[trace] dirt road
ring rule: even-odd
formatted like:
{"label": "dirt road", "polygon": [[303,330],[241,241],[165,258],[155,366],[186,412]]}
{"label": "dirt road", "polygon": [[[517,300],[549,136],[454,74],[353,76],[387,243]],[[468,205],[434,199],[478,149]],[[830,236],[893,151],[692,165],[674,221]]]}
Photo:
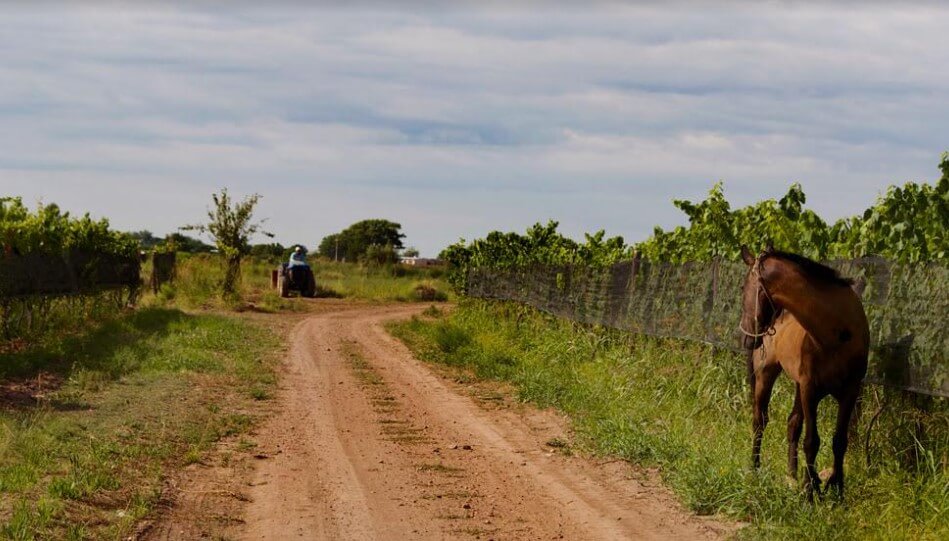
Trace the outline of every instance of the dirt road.
{"label": "dirt road", "polygon": [[[232,525],[232,534],[247,540],[325,539],[330,540],[486,539],[703,539],[719,537],[720,528],[680,510],[665,491],[620,462],[602,465],[557,451],[565,436],[565,422],[555,414],[524,407],[497,407],[498,395],[479,396],[467,386],[437,376],[383,329],[383,321],[411,316],[425,307],[400,305],[339,310],[312,316],[299,323],[292,332],[277,411],[260,430],[258,456],[240,495],[244,516]],[[155,529],[161,538],[175,538],[186,530],[175,526]]]}

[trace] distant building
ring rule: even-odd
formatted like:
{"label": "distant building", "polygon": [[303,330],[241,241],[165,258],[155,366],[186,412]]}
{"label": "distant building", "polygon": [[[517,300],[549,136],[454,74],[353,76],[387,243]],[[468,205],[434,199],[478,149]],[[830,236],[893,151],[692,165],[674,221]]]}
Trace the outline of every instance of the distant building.
{"label": "distant building", "polygon": [[400,257],[400,263],[404,265],[418,267],[434,267],[442,265],[442,261],[437,259],[416,257]]}

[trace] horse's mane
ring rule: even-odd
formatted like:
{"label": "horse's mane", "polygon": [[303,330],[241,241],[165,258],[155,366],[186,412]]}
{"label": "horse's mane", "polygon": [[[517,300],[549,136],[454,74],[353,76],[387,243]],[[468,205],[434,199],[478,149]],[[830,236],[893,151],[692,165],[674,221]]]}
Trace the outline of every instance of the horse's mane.
{"label": "horse's mane", "polygon": [[800,255],[792,253],[779,251],[775,251],[767,255],[770,257],[775,257],[790,261],[798,266],[806,276],[818,281],[845,287],[849,287],[853,285],[853,280],[848,278],[842,277],[837,270]]}

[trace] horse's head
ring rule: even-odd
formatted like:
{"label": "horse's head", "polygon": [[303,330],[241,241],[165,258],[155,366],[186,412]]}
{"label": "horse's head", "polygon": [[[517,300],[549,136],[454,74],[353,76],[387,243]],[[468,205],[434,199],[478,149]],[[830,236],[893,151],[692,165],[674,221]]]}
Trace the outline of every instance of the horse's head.
{"label": "horse's head", "polygon": [[743,245],[741,251],[742,258],[749,268],[742,289],[742,314],[739,328],[742,332],[742,344],[745,349],[754,350],[761,346],[764,338],[773,326],[777,310],[762,282],[760,273],[762,259],[773,252],[773,247],[769,246],[764,253],[756,257],[751,253],[747,246]]}

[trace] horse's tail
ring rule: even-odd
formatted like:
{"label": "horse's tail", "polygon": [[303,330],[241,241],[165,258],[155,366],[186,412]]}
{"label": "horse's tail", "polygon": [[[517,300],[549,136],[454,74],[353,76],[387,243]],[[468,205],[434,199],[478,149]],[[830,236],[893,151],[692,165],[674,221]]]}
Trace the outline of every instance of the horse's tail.
{"label": "horse's tail", "polygon": [[750,389],[750,393],[752,404],[754,403],[754,397],[756,382],[756,374],[754,364],[754,350],[747,350],[747,378]]}

